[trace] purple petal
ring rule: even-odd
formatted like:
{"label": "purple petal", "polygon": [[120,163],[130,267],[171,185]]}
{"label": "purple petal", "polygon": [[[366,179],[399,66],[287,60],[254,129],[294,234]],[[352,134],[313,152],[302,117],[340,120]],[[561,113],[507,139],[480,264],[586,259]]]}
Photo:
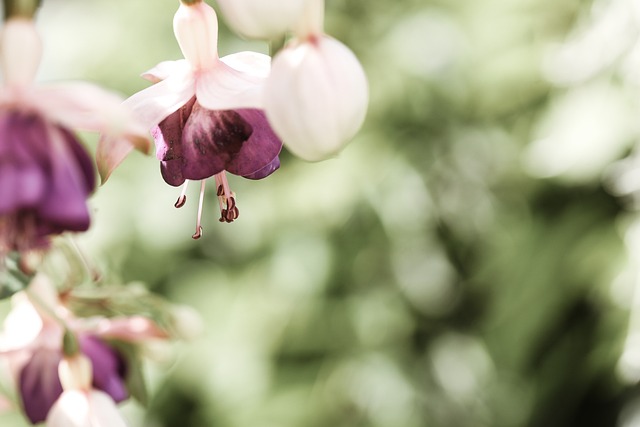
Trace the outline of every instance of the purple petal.
{"label": "purple petal", "polygon": [[232,110],[224,110],[216,111],[204,109],[196,103],[186,124],[182,135],[183,175],[188,179],[196,180],[208,178],[226,169],[227,165],[240,153],[244,144],[250,137],[253,131],[252,127],[236,112]]}
{"label": "purple petal", "polygon": [[10,112],[0,115],[0,214],[4,214],[21,209],[35,207],[43,196],[46,190],[47,181],[46,177],[48,162],[46,154],[46,124],[38,116],[21,113]]}
{"label": "purple petal", "polygon": [[181,185],[185,180],[183,173],[182,136],[184,127],[196,101],[194,96],[189,102],[163,120],[160,124],[151,131],[156,145],[156,156],[161,162],[161,168],[162,176],[168,184],[175,186]]}
{"label": "purple petal", "polygon": [[44,348],[40,348],[34,352],[30,360],[21,370],[19,378],[19,387],[25,412],[30,421],[34,424],[45,420],[49,411],[62,392],[62,387],[58,375],[58,366],[62,358],[60,351]]}
{"label": "purple petal", "polygon": [[280,166],[280,161],[277,155],[271,162],[262,168],[255,172],[251,174],[242,176],[245,178],[253,180],[257,180],[262,179],[268,176],[277,170]]}
{"label": "purple petal", "polygon": [[120,402],[128,398],[128,393],[124,380],[125,363],[119,354],[112,348],[103,341],[95,336],[87,335],[80,338],[80,347],[82,352],[91,360],[93,368],[93,386],[103,391],[111,396],[115,402]]}
{"label": "purple petal", "polygon": [[[272,130],[263,111],[256,109],[240,109],[235,111],[242,117],[242,119],[250,125],[253,131],[249,139],[242,144],[240,150],[232,156],[226,164],[224,169],[231,173],[246,177],[251,175],[260,171],[266,167],[268,172],[264,175],[254,179],[264,178],[276,170],[279,166],[279,159],[276,166],[272,164],[280,152],[282,147],[282,143]],[[269,165],[276,167],[269,171]]]}
{"label": "purple petal", "polygon": [[38,211],[41,219],[63,229],[73,231],[84,231],[89,227],[90,221],[86,200],[95,186],[95,176],[91,159],[73,134],[62,128],[50,127],[49,136],[52,146],[51,164],[49,189],[38,207]]}

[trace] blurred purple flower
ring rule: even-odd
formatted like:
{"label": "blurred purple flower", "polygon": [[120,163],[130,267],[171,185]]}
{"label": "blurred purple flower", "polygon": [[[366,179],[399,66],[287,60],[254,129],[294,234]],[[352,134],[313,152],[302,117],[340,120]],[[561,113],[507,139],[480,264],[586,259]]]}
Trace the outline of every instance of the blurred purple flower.
{"label": "blurred purple flower", "polygon": [[95,186],[95,174],[92,160],[71,130],[79,129],[103,132],[104,136],[100,143],[99,152],[107,150],[121,151],[123,146],[135,146],[143,151],[148,150],[149,143],[142,128],[134,121],[121,104],[121,98],[88,83],[69,83],[34,86],[33,81],[41,55],[41,42],[32,21],[24,18],[13,18],[5,23],[0,34],[0,64],[2,68],[3,84],[0,88],[0,256],[9,251],[25,251],[46,246],[48,236],[66,231],[84,231],[89,227],[90,219],[86,201]]}

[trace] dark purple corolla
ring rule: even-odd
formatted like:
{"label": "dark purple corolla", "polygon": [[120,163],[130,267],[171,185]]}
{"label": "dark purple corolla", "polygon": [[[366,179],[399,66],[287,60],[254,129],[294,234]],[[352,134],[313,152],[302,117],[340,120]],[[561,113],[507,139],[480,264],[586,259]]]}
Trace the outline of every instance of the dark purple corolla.
{"label": "dark purple corolla", "polygon": [[202,235],[201,220],[205,180],[214,176],[221,212],[220,222],[233,222],[239,214],[234,194],[230,190],[226,177],[226,172],[252,179],[261,179],[273,173],[280,165],[278,156],[283,145],[271,128],[263,111],[263,86],[270,70],[270,57],[254,52],[242,52],[219,58],[217,51],[217,18],[213,9],[204,2],[195,1],[188,4],[182,3],[174,18],[174,32],[186,60],[162,62],[143,76],[156,84],[130,97],[125,103],[136,114],[136,118],[147,125],[155,139],[157,156],[161,162],[161,173],[166,182],[174,186],[185,184],[181,195],[176,203],[176,207],[184,206],[186,186],[189,180],[202,180],[195,239]]}
{"label": "dark purple corolla", "polygon": [[48,236],[66,231],[84,231],[89,227],[90,219],[86,201],[95,186],[93,163],[83,147],[72,133],[64,127],[51,124],[38,114],[16,110],[0,111],[0,254],[10,251],[26,251],[46,245]]}
{"label": "dark purple corolla", "polygon": [[[25,413],[30,421],[34,424],[45,420],[50,410],[63,391],[58,372],[58,366],[63,357],[62,349],[42,347],[34,351],[32,356],[19,373],[19,388]],[[125,381],[126,368],[124,359],[111,347],[104,341],[93,335],[80,336],[80,351],[91,360],[93,375],[92,388],[106,392],[116,402],[121,402],[128,397]]]}

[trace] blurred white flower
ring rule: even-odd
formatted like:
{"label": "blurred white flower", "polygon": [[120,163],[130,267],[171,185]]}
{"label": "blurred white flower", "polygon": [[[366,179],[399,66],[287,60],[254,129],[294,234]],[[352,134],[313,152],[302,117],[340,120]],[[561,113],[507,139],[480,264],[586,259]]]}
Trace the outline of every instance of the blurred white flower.
{"label": "blurred white flower", "polygon": [[248,38],[269,39],[280,36],[294,27],[303,11],[305,0],[281,0],[277,1],[263,0],[217,0],[227,21],[234,31]]}

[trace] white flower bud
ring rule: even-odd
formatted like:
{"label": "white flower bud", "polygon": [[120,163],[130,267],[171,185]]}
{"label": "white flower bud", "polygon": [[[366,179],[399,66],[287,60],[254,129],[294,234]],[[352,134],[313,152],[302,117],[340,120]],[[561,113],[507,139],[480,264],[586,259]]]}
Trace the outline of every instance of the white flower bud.
{"label": "white flower bud", "polygon": [[330,37],[323,35],[283,49],[273,60],[271,74],[265,86],[265,111],[272,127],[288,149],[294,154],[308,161],[319,161],[337,154],[359,129],[365,118],[368,102],[368,86],[366,76],[357,58],[345,45]]}
{"label": "white flower bud", "polygon": [[248,38],[269,39],[277,37],[294,28],[299,20],[304,8],[305,0],[217,0],[222,12],[231,28],[238,33]]}

